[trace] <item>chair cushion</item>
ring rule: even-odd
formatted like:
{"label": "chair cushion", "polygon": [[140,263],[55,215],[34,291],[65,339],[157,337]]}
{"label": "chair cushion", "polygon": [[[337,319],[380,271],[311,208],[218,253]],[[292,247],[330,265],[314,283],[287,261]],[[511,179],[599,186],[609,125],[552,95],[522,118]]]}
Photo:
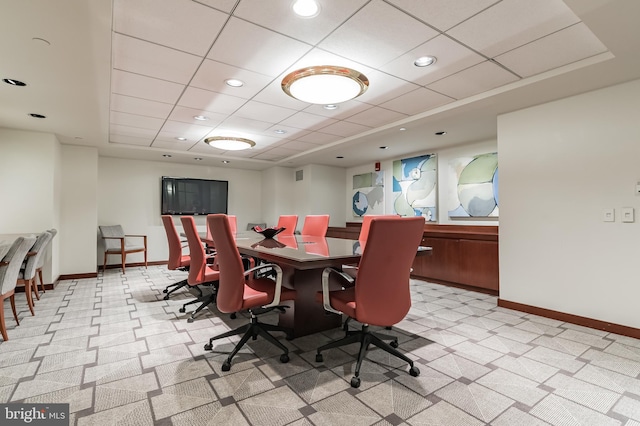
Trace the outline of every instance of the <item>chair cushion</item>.
{"label": "chair cushion", "polygon": [[[355,291],[355,287],[351,287],[343,290],[330,291],[329,294],[331,307],[342,312],[349,317],[355,318],[356,312]],[[322,291],[316,292],[316,301],[322,304],[323,302],[323,296]]]}
{"label": "chair cushion", "polygon": [[[275,289],[274,281],[268,278],[255,278],[247,282],[244,289],[242,309],[249,309],[269,304],[273,301]],[[280,300],[283,301],[291,300],[295,299],[296,291],[282,286]]]}

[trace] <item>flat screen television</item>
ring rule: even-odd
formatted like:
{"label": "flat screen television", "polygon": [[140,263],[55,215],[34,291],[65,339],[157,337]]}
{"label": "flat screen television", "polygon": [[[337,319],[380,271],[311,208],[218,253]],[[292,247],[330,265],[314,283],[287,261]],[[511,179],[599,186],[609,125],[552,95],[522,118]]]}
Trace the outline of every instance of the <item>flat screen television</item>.
{"label": "flat screen television", "polygon": [[161,203],[161,214],[174,215],[201,215],[221,213],[227,214],[228,202],[228,181],[212,180],[162,176]]}

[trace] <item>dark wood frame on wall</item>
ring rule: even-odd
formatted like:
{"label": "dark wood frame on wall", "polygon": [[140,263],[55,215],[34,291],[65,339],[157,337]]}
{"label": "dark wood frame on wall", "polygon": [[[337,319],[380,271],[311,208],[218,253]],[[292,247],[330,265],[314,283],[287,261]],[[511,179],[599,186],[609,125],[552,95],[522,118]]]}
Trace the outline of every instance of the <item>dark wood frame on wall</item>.
{"label": "dark wood frame on wall", "polygon": [[[433,247],[431,256],[417,256],[413,264],[413,271],[412,276],[425,279],[433,282],[471,288],[497,295],[499,291],[499,281],[498,226],[463,225],[425,224],[421,245]],[[361,224],[357,222],[348,222],[346,227],[338,228],[330,227],[326,236],[339,238],[358,239]]]}

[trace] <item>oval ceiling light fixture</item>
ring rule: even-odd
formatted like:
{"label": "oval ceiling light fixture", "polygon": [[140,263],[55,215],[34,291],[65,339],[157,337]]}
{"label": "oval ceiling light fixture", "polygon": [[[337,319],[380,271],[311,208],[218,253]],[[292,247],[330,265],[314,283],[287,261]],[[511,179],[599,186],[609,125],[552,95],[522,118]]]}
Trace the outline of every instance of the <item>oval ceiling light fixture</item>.
{"label": "oval ceiling light fixture", "polygon": [[294,71],[285,76],[281,83],[283,91],[294,98],[307,103],[325,105],[341,103],[355,98],[363,94],[369,86],[369,80],[360,72],[349,68],[329,65],[307,67]]}
{"label": "oval ceiling light fixture", "polygon": [[437,60],[435,57],[431,56],[422,56],[424,57],[420,57],[414,61],[414,65],[418,67],[426,67],[434,64]]}
{"label": "oval ceiling light fixture", "polygon": [[235,151],[239,150],[250,149],[257,144],[253,141],[245,138],[233,137],[217,136],[209,137],[204,140],[204,142],[213,147],[224,150],[230,150]]}
{"label": "oval ceiling light fixture", "polygon": [[306,18],[311,18],[316,16],[319,14],[320,8],[316,0],[297,0],[293,2],[292,8],[295,14],[301,17]]}
{"label": "oval ceiling light fixture", "polygon": [[225,84],[231,87],[237,88],[238,87],[242,87],[244,84],[244,82],[240,80],[236,79],[227,79],[226,81],[225,79]]}
{"label": "oval ceiling light fixture", "polygon": [[18,80],[7,78],[6,78],[2,80],[2,81],[10,85],[23,87],[27,84],[23,82]]}

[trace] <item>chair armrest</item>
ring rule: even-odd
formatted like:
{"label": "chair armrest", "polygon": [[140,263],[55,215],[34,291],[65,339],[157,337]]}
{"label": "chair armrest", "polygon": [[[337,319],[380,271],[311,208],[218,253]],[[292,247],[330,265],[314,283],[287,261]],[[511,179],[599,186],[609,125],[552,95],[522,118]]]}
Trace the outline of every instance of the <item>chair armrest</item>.
{"label": "chair armrest", "polygon": [[322,275],[322,284],[323,302],[323,306],[325,310],[338,314],[342,314],[342,312],[337,310],[332,307],[330,303],[329,292],[329,278],[331,273],[335,273],[339,275],[348,282],[353,283],[353,278],[343,272],[338,270],[334,268],[324,268]]}
{"label": "chair armrest", "polygon": [[282,281],[282,270],[280,266],[275,264],[263,264],[251,268],[245,271],[243,276],[247,277],[257,271],[263,269],[274,269],[276,272],[276,279],[274,295],[272,302],[268,304],[263,306],[263,308],[269,308],[281,305],[280,304]]}

